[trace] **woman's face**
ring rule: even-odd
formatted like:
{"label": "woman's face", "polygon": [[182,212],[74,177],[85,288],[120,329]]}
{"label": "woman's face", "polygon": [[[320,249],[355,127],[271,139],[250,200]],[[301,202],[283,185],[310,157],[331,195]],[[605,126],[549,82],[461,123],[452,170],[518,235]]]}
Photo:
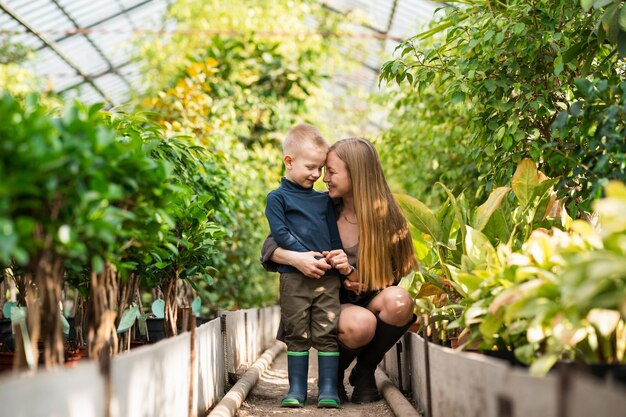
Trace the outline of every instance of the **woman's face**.
{"label": "woman's face", "polygon": [[342,198],[348,196],[352,196],[352,184],[346,164],[340,159],[334,151],[330,151],[327,155],[326,162],[326,168],[323,180],[326,184],[331,198]]}

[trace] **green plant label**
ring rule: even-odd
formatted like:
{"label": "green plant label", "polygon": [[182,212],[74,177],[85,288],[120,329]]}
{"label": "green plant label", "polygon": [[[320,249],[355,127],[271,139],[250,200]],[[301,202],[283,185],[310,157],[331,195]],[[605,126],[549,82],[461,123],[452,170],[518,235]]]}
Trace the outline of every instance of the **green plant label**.
{"label": "green plant label", "polygon": [[65,316],[64,317],[62,313],[60,316],[62,331],[65,338],[69,337],[70,327],[70,325]]}
{"label": "green plant label", "polygon": [[195,316],[199,316],[201,311],[201,299],[202,298],[198,297],[196,298],[195,298],[191,305],[192,312]]}
{"label": "green plant label", "polygon": [[118,333],[124,333],[128,331],[132,326],[135,322],[139,315],[138,306],[133,302],[130,307],[125,310],[122,314],[117,330]]}
{"label": "green plant label", "polygon": [[147,336],[147,322],[148,314],[142,313],[140,313],[138,317],[138,326],[139,332],[141,336]]}
{"label": "green plant label", "polygon": [[153,314],[158,318],[164,318],[164,314],[165,304],[164,300],[160,299],[156,299],[152,304],[151,309]]}
{"label": "green plant label", "polygon": [[12,307],[16,307],[18,306],[17,303],[16,303],[12,301],[8,301],[4,304],[2,312],[5,319],[6,318],[10,318],[11,316],[11,309]]}

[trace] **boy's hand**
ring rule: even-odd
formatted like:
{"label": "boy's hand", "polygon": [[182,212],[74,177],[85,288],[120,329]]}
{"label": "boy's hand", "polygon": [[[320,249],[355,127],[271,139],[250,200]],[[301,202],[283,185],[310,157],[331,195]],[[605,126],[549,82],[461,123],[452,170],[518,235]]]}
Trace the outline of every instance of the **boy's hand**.
{"label": "boy's hand", "polygon": [[327,262],[322,253],[311,251],[307,252],[298,252],[290,264],[296,268],[306,276],[310,278],[317,279],[321,278],[331,267]]}
{"label": "boy's hand", "polygon": [[336,250],[322,252],[324,255],[327,263],[331,266],[339,271],[343,275],[348,275],[353,271],[348,261],[347,254],[341,249],[334,249]]}

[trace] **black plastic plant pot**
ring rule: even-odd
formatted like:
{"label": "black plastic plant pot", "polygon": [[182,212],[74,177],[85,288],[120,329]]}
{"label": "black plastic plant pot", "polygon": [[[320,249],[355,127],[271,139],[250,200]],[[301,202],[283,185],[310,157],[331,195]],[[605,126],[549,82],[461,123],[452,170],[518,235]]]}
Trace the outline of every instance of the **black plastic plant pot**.
{"label": "black plastic plant pot", "polygon": [[587,370],[590,374],[598,378],[600,378],[606,381],[617,382],[625,386],[626,386],[626,364],[593,364],[584,366],[583,369]]}
{"label": "black plastic plant pot", "polygon": [[139,324],[135,322],[135,339],[147,341],[151,343],[157,342],[165,338],[164,318],[158,318],[150,317],[146,319],[146,325],[148,334],[147,337],[140,334],[139,328]]}
{"label": "black plastic plant pot", "polygon": [[11,319],[0,319],[0,351],[9,352],[14,352],[14,341],[12,332]]}
{"label": "black plastic plant pot", "polygon": [[66,317],[66,319],[70,327],[69,328],[69,333],[67,337],[68,340],[75,341],[76,339],[75,319],[74,317]]}
{"label": "black plastic plant pot", "polygon": [[209,317],[197,316],[195,320],[196,322],[196,327],[198,327],[212,320],[213,319]]}

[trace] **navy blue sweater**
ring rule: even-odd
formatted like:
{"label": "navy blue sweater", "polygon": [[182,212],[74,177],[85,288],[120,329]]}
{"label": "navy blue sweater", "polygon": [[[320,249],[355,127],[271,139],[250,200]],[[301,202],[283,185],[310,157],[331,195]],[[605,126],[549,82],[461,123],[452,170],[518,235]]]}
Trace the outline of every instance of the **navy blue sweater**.
{"label": "navy blue sweater", "polygon": [[[315,251],[319,252],[342,248],[341,242],[336,222],[336,218],[332,202],[327,193],[320,192],[310,188],[304,188],[282,177],[280,187],[267,195],[265,213],[270,226],[271,233],[280,248],[300,252]],[[278,272],[299,272],[296,268],[286,265],[280,265]],[[331,269],[325,275],[337,275],[338,271]]]}

